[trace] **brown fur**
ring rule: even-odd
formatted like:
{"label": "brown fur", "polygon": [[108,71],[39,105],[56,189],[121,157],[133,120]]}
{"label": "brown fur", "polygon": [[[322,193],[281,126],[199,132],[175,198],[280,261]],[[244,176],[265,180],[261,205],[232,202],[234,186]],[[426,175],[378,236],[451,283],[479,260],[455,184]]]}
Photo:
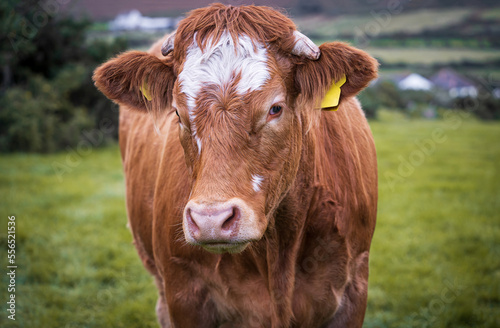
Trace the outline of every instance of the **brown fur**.
{"label": "brown fur", "polygon": [[220,4],[215,4],[210,7],[193,10],[179,25],[175,39],[174,58],[181,63],[191,42],[195,30],[197,32],[196,41],[202,49],[207,46],[207,42],[212,37],[218,42],[224,30],[228,30],[236,43],[240,34],[247,34],[251,39],[275,45],[280,50],[289,54],[294,45],[293,32],[296,28],[294,23],[284,15],[268,7],[256,6],[245,6],[241,7],[227,6]]}
{"label": "brown fur", "polygon": [[[288,18],[268,8],[250,6],[237,8],[215,5],[194,11],[180,25],[176,35],[174,52],[163,59],[160,53],[161,42],[156,43],[148,53],[129,52],[113,59],[96,70],[94,77],[99,90],[120,104],[120,143],[126,180],[128,216],[137,249],[146,267],[156,278],[160,294],[157,306],[159,321],[163,327],[361,327],[366,306],[369,250],[375,225],[377,198],[377,178],[375,150],[370,130],[358,103],[354,96],[376,76],[377,62],[365,53],[342,43],[322,44],[320,60],[312,61],[290,55],[294,25]],[[271,78],[264,88],[240,98],[235,97],[234,86],[207,85],[197,100],[197,132],[211,139],[199,157],[190,133],[186,109],[176,78],[184,63],[185,52],[196,31],[201,46],[208,37],[218,37],[225,28],[235,37],[245,33],[256,41],[268,43]],[[243,199],[262,215],[265,233],[239,254],[214,254],[185,243],[181,224],[184,206],[193,197],[224,199],[236,195]],[[322,112],[315,108],[331,84],[344,74],[348,77],[342,89],[341,103],[337,112]],[[282,115],[272,129],[268,123],[266,102],[278,89],[286,92]],[[157,116],[154,120],[143,112],[147,107],[139,88],[145,80],[154,98],[150,105]],[[246,182],[255,171],[266,177],[261,193],[254,193]],[[186,129],[180,131],[177,118],[171,108],[172,94],[176,95],[178,110]],[[161,133],[154,133],[154,123]]]}

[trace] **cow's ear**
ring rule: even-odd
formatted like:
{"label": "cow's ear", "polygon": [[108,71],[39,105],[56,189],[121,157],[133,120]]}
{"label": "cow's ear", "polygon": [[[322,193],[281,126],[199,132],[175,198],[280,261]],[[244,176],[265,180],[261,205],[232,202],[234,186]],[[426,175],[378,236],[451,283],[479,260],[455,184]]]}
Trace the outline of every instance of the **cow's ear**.
{"label": "cow's ear", "polygon": [[145,52],[131,51],[119,55],[98,67],[94,72],[93,77],[95,84],[100,91],[110,99],[121,105],[124,105],[133,109],[141,111],[145,111],[149,110],[160,111],[170,106],[172,101],[172,91],[175,80],[171,58],[170,56],[163,60]]}
{"label": "cow's ear", "polygon": [[319,107],[326,94],[337,94],[334,90],[337,84],[340,88],[340,97],[336,99],[341,103],[343,99],[354,96],[367,86],[371,80],[377,77],[378,66],[378,62],[372,57],[365,52],[341,42],[334,42],[330,43],[325,43],[320,46],[320,57],[316,60],[307,60],[300,63],[297,67],[295,81],[297,89],[306,101],[312,101],[314,105]]}

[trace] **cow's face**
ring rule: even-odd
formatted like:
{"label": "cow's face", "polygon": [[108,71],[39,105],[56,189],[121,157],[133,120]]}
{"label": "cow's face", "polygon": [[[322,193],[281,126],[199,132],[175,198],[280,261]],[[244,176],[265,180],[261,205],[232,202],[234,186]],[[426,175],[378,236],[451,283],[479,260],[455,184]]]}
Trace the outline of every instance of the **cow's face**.
{"label": "cow's face", "polygon": [[268,219],[295,177],[300,156],[302,130],[300,113],[295,110],[289,90],[291,82],[291,64],[289,60],[279,58],[262,44],[245,35],[239,37],[235,42],[228,33],[224,33],[217,42],[210,40],[203,51],[195,41],[190,45],[174,87],[173,106],[178,116],[179,134],[188,167],[192,173],[193,183],[189,200],[184,210],[183,227],[186,239],[189,243],[198,244],[211,251],[218,252],[235,252],[243,250],[249,242],[260,239],[268,226]]}
{"label": "cow's face", "polygon": [[[278,27],[257,26],[256,30],[245,33],[224,30],[214,34],[213,28],[221,24],[210,25],[205,31],[195,29],[199,20],[188,17],[175,33],[164,41],[162,51],[167,57],[163,60],[145,53],[132,52],[121,55],[98,68],[94,76],[97,85],[109,98],[133,108],[145,111],[148,106],[160,113],[166,111],[176,120],[187,166],[192,176],[191,194],[183,212],[183,228],[186,241],[192,244],[199,245],[212,252],[240,252],[251,242],[262,238],[279,203],[295,180],[302,151],[302,140],[312,121],[311,116],[320,113],[315,109],[328,88],[344,74],[348,80],[342,88],[342,98],[354,95],[376,75],[376,62],[363,52],[341,43],[331,43],[318,47],[303,35],[292,29],[293,23],[280,14],[267,9],[252,7],[246,15],[274,17]],[[282,27],[280,36],[267,35],[258,29],[275,31]],[[150,102],[141,93],[145,88],[151,94]],[[266,41],[255,37],[265,35]]]}

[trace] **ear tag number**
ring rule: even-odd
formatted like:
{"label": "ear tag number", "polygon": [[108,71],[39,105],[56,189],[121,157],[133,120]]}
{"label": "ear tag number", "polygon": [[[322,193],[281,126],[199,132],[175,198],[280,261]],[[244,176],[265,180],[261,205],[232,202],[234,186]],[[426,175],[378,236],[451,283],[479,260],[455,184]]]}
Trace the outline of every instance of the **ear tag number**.
{"label": "ear tag number", "polygon": [[337,82],[333,84],[326,94],[324,98],[321,103],[321,108],[324,110],[332,111],[336,111],[338,108],[341,91],[341,87],[346,81],[346,77],[344,74],[343,77]]}

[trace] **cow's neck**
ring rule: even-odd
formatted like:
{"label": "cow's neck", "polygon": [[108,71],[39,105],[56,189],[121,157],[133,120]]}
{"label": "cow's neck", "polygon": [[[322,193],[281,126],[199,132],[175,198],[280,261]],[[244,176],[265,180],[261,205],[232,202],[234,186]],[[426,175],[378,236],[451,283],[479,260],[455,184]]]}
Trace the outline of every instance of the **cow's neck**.
{"label": "cow's neck", "polygon": [[266,253],[267,281],[277,316],[277,322],[273,323],[273,327],[278,327],[280,323],[288,322],[292,317],[292,301],[295,283],[295,273],[299,252],[303,240],[307,217],[314,191],[314,161],[315,141],[312,135],[306,134],[303,139],[303,149],[296,179],[288,192],[276,210],[274,218],[274,227],[268,230],[264,238]]}

